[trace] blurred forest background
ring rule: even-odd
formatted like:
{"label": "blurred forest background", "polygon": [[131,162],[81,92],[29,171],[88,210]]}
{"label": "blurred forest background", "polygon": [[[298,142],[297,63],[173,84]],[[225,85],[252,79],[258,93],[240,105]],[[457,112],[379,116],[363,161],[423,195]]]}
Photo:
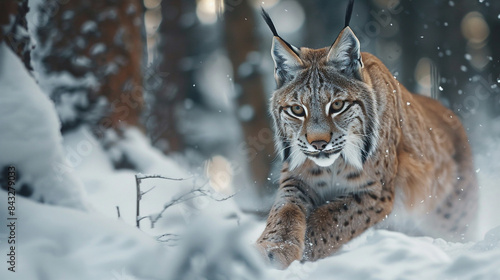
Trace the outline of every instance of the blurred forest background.
{"label": "blurred forest background", "polygon": [[[105,148],[111,148],[125,126],[138,126],[149,138],[154,146],[182,163],[209,175],[213,187],[223,189],[231,185],[241,189],[249,186],[263,196],[272,193],[277,175],[272,164],[278,161],[273,145],[270,119],[267,109],[267,102],[274,88],[273,65],[270,53],[272,35],[259,15],[262,6],[272,17],[281,36],[295,46],[319,48],[331,45],[342,28],[347,1],[315,0],[104,0],[100,1],[64,0],[35,0],[41,10],[36,18],[27,18],[28,1],[0,1],[0,25],[16,20],[10,29],[0,29],[0,41],[5,41],[22,59],[43,90],[54,101],[61,123],[62,134],[84,125],[90,126]],[[484,135],[488,135],[488,141],[500,139],[500,1],[492,0],[413,0],[356,0],[351,26],[361,43],[362,50],[377,55],[397,78],[411,91],[435,97],[458,114],[464,122],[476,153],[486,152],[488,148]],[[125,155],[115,154],[113,158],[116,168],[135,168]]]}

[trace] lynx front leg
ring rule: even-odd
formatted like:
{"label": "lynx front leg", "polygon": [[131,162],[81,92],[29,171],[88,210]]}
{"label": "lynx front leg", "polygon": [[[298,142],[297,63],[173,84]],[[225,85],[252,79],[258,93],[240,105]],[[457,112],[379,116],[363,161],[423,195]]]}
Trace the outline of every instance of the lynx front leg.
{"label": "lynx front leg", "polygon": [[370,227],[383,219],[388,214],[392,211],[394,197],[392,192],[383,191],[374,192],[354,194],[321,206],[314,210],[308,218],[307,224],[306,241],[304,256],[304,260],[312,261],[329,256],[340,248],[344,244],[360,234]]}
{"label": "lynx front leg", "polygon": [[257,241],[257,246],[264,256],[275,266],[282,269],[287,267],[295,260],[300,260],[303,255],[306,227],[306,218],[314,205],[314,200],[310,191],[300,180],[288,179],[281,184],[276,201],[270,212],[265,230]]}

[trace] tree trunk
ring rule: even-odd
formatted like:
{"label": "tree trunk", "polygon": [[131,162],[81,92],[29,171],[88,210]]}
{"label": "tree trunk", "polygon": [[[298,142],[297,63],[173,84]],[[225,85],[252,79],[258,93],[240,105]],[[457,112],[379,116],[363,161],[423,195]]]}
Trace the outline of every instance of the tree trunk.
{"label": "tree trunk", "polygon": [[31,23],[34,30],[31,30],[37,44],[33,52],[34,67],[38,75],[38,80],[42,88],[53,100],[62,122],[62,131],[73,128],[83,123],[91,123],[99,137],[108,128],[117,128],[124,124],[138,126],[142,103],[142,78],[141,63],[143,54],[141,30],[143,16],[141,0],[65,1],[46,0],[37,6],[33,7],[36,11]]}
{"label": "tree trunk", "polygon": [[225,25],[225,43],[229,58],[232,63],[234,74],[234,81],[237,90],[241,89],[237,94],[238,98],[237,111],[239,116],[241,116],[241,123],[247,146],[246,145],[247,158],[251,171],[252,177],[260,193],[265,194],[270,192],[269,184],[267,179],[271,168],[271,164],[274,158],[272,139],[267,109],[266,95],[264,91],[263,82],[258,70],[258,64],[253,64],[251,58],[254,53],[258,51],[258,40],[254,32],[256,24],[254,15],[254,11],[248,1],[243,1],[238,5],[227,9],[224,15]]}
{"label": "tree trunk", "polygon": [[8,36],[10,32],[3,29],[7,26],[11,27],[10,26],[12,17],[16,17],[18,13],[18,1],[12,0],[6,0],[0,2],[0,28],[0,38],[0,42],[5,40],[7,36]]}
{"label": "tree trunk", "polygon": [[185,71],[181,67],[182,60],[186,58],[189,54],[189,35],[182,21],[182,17],[188,13],[194,13],[195,9],[195,5],[194,1],[171,0],[162,0],[161,7],[162,20],[158,29],[159,35],[158,56],[155,60],[155,77],[151,77],[151,82],[153,89],[153,97],[154,101],[152,104],[150,124],[148,124],[148,130],[153,143],[164,152],[175,152],[183,150],[185,146],[184,138],[178,127],[178,113],[179,109],[187,95],[188,85],[190,79]]}

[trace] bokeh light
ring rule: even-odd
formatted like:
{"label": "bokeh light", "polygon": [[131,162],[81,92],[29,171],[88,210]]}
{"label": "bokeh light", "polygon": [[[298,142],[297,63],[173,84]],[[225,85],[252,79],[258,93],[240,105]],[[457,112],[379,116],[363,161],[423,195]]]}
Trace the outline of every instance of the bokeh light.
{"label": "bokeh light", "polygon": [[432,62],[429,58],[425,57],[422,57],[418,62],[414,73],[415,77],[414,78],[421,90],[425,90],[426,92],[430,89],[431,85],[431,74],[430,76]]}
{"label": "bokeh light", "polygon": [[217,11],[216,4],[215,0],[197,0],[196,13],[197,16],[201,23],[206,24],[212,24],[216,22],[217,20]]}
{"label": "bokeh light", "polygon": [[481,43],[487,39],[489,35],[490,31],[488,25],[485,20],[482,14],[474,11],[475,12],[470,12],[462,19],[461,26],[461,30],[463,35],[466,39],[472,43]]}

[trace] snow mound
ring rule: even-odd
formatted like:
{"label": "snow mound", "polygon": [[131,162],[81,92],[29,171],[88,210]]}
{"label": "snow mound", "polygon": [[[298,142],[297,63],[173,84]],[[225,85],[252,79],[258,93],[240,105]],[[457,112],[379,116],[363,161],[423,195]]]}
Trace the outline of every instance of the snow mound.
{"label": "snow mound", "polygon": [[498,227],[482,241],[475,243],[452,243],[439,239],[433,239],[429,237],[410,237],[398,232],[394,232],[383,230],[369,230],[359,237],[346,245],[337,253],[331,257],[314,262],[301,263],[296,260],[286,271],[268,271],[269,279],[295,279],[299,280],[313,279],[317,280],[348,279],[352,280],[381,279],[456,279],[464,280],[481,279],[500,279],[500,247],[497,242],[485,251],[479,250],[485,242],[491,244],[492,235],[496,236],[494,240],[498,242],[499,238],[495,235],[500,231],[500,227]]}
{"label": "snow mound", "polygon": [[[160,265],[166,262],[167,250],[153,239],[133,227],[129,226],[121,221],[104,218],[96,213],[81,212],[70,209],[40,204],[18,197],[17,202],[17,219],[18,227],[16,244],[18,260],[15,274],[5,269],[0,269],[0,279],[21,279],[25,280],[38,279],[128,279],[126,278],[117,278],[116,275],[133,275],[142,279],[159,279],[168,272],[168,266]],[[2,227],[0,234],[2,240],[6,240],[7,231]],[[5,192],[0,192],[0,201],[7,201],[7,196]],[[2,245],[1,250],[2,255],[6,255],[6,246]]]}
{"label": "snow mound", "polygon": [[4,43],[0,43],[0,84],[2,88],[0,96],[0,111],[5,116],[0,119],[0,168],[13,165],[16,169],[18,178],[16,182],[17,191],[22,191],[18,188],[24,185],[28,190],[22,190],[30,197],[35,200],[53,204],[85,209],[83,184],[74,176],[72,164],[68,161],[62,146],[62,139],[59,129],[60,125],[53,104],[49,99],[40,89],[18,58]]}
{"label": "snow mound", "polygon": [[264,263],[257,251],[248,243],[245,240],[243,232],[248,230],[248,226],[235,227],[231,222],[220,217],[205,214],[198,217],[195,222],[180,235],[182,239],[178,246],[174,247],[171,255],[172,257],[169,263],[170,270],[165,279],[232,279],[236,280],[251,279],[265,279],[264,268]]}

